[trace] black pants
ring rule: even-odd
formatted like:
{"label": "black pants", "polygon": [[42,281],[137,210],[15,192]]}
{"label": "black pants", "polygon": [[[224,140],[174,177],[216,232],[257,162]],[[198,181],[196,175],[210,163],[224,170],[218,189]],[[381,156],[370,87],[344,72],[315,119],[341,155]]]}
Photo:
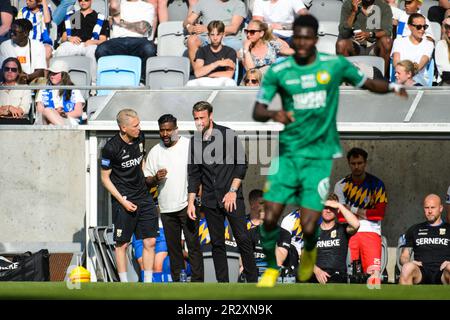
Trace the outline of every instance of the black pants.
{"label": "black pants", "polygon": [[254,257],[252,244],[246,224],[245,211],[245,206],[244,201],[237,199],[237,209],[230,213],[226,212],[225,209],[220,207],[212,208],[203,207],[203,211],[207,222],[211,240],[213,261],[215,269],[217,282],[229,282],[229,278],[227,258],[225,242],[225,232],[224,223],[226,215],[229,222],[241,256],[244,269],[243,272],[248,282],[257,282],[258,276],[258,272]]}
{"label": "black pants", "polygon": [[172,280],[178,283],[180,276],[181,269],[185,269],[183,253],[181,243],[181,231],[183,231],[188,250],[192,273],[191,282],[204,282],[204,275],[203,256],[201,250],[198,234],[199,220],[192,221],[187,215],[187,207],[180,211],[171,213],[161,213],[161,219],[163,224],[170,261]]}

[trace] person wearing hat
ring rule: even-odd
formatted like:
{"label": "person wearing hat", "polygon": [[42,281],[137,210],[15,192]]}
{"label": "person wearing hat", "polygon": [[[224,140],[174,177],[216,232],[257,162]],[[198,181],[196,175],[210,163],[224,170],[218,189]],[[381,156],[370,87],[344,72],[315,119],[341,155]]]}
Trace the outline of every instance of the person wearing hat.
{"label": "person wearing hat", "polygon": [[[42,124],[65,125],[76,125],[80,122],[85,101],[80,91],[76,89],[71,90],[63,89],[43,89],[38,92],[36,100],[36,106],[38,119],[37,122],[38,124],[42,118]],[[69,68],[66,62],[61,60],[56,60],[51,63],[50,67],[48,70],[47,81],[47,85],[61,86],[74,85],[69,76]]]}

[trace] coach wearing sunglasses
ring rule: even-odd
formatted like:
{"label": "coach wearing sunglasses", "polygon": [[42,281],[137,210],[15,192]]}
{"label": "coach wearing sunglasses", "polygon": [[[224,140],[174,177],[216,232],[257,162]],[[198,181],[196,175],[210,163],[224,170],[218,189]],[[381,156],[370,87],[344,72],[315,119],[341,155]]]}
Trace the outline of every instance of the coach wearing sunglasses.
{"label": "coach wearing sunglasses", "polygon": [[410,36],[402,38],[397,38],[394,42],[392,52],[393,65],[395,67],[398,62],[402,60],[409,60],[413,62],[417,68],[418,72],[414,79],[418,83],[424,86],[428,86],[430,81],[429,76],[426,71],[426,67],[430,60],[434,49],[434,44],[425,37],[425,31],[428,27],[425,17],[418,13],[410,14],[408,21],[408,27],[411,32]]}
{"label": "coach wearing sunglasses", "polygon": [[[0,92],[0,118],[4,117],[17,119],[24,118],[28,115],[31,104],[31,92],[28,90],[6,90],[2,89]],[[21,65],[17,58],[11,57],[4,60],[2,66],[2,74],[4,81],[0,84],[3,86],[15,86],[19,84],[24,84],[21,80],[20,76],[22,72]]]}

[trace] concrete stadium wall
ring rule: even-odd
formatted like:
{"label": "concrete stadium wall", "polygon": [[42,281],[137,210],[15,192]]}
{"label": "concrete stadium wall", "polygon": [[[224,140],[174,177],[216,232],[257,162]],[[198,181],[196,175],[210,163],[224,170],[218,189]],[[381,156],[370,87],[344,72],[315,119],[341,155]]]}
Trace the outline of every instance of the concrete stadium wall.
{"label": "concrete stadium wall", "polygon": [[85,195],[85,130],[61,130],[49,128],[41,129],[33,129],[29,127],[18,129],[8,129],[4,127],[0,131],[0,152],[2,159],[2,164],[0,168],[0,201],[1,205],[0,242],[15,242],[20,243],[41,242],[66,244],[74,242],[82,244],[83,249],[85,239],[84,230],[85,208],[86,204]]}

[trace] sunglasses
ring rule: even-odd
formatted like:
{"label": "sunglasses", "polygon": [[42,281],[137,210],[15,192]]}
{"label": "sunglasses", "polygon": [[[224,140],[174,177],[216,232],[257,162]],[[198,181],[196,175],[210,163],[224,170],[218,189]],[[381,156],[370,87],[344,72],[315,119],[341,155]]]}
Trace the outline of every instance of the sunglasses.
{"label": "sunglasses", "polygon": [[329,207],[330,206],[325,206],[324,208],[336,214],[338,210],[337,208]]}
{"label": "sunglasses", "polygon": [[423,27],[424,30],[428,30],[426,29],[430,26],[426,24],[424,25],[420,25],[410,24],[413,26],[418,30],[420,31]]}
{"label": "sunglasses", "polygon": [[256,79],[246,79],[243,81],[247,84],[249,83],[256,84],[260,82]]}
{"label": "sunglasses", "polygon": [[18,68],[12,67],[4,67],[3,70],[5,72],[12,72],[16,73],[18,72]]}
{"label": "sunglasses", "polygon": [[244,29],[245,34],[248,34],[253,35],[257,32],[260,32],[261,30],[248,29]]}
{"label": "sunglasses", "polygon": [[92,0],[78,0],[78,2],[89,2]]}

